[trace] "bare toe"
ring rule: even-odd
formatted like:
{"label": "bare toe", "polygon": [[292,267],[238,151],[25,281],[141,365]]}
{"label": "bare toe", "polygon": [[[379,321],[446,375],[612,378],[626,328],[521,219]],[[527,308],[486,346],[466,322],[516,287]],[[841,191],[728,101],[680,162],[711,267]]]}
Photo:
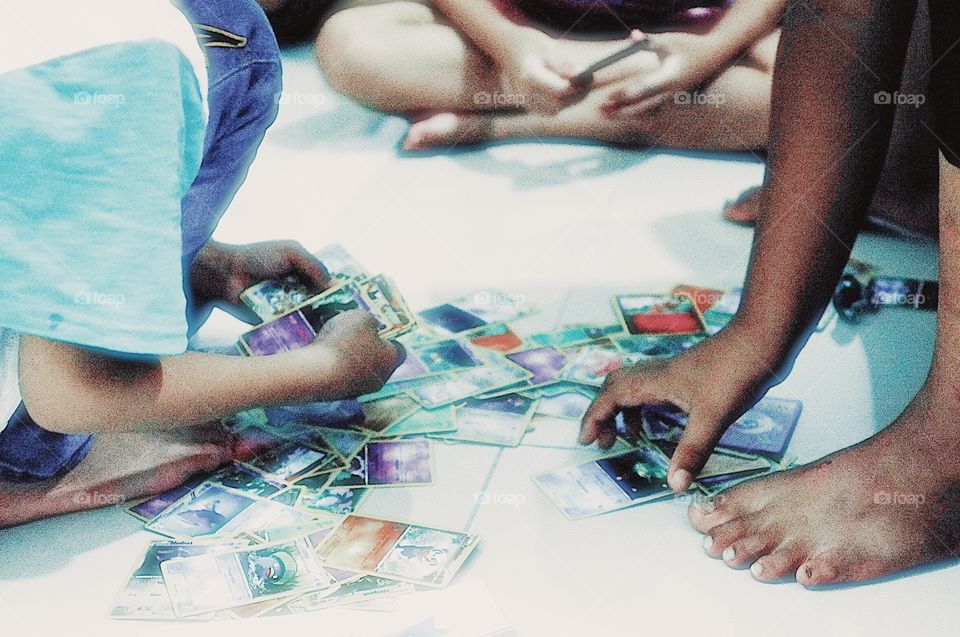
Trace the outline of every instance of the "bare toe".
{"label": "bare toe", "polygon": [[750,569],[751,573],[756,580],[767,582],[778,581],[792,576],[803,562],[807,560],[808,552],[800,547],[795,546],[777,548],[773,553],[761,557],[754,562]]}
{"label": "bare toe", "polygon": [[808,559],[797,569],[796,578],[799,583],[809,587],[826,585],[845,582],[868,580],[910,565],[893,563],[889,560],[881,558],[872,558],[849,548],[843,551],[833,550],[824,552]]}
{"label": "bare toe", "polygon": [[693,526],[702,533],[706,533],[718,525],[724,524],[739,516],[739,509],[730,502],[726,495],[722,494],[708,498],[699,500],[688,507],[688,518]]}
{"label": "bare toe", "polygon": [[747,522],[742,518],[736,518],[721,525],[716,526],[710,530],[704,539],[703,545],[708,555],[715,558],[719,558],[730,545],[748,535],[749,529]]}
{"label": "bare toe", "polygon": [[726,564],[735,568],[743,568],[751,565],[759,558],[770,553],[780,542],[768,534],[756,534],[747,536],[734,542],[722,552],[721,557]]}

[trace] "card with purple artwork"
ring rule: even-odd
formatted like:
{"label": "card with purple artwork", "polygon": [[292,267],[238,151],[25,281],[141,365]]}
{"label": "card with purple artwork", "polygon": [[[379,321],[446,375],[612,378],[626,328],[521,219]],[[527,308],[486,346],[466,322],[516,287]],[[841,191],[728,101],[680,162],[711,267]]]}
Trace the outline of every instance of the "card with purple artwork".
{"label": "card with purple artwork", "polygon": [[258,356],[270,355],[295,350],[310,344],[316,337],[316,332],[301,312],[295,312],[259,326],[243,334],[240,339],[241,348],[249,355]]}
{"label": "card with purple artwork", "polygon": [[365,460],[366,486],[371,487],[428,485],[433,483],[433,455],[431,442],[425,440],[411,440],[381,441],[367,443],[362,453]]}
{"label": "card with purple artwork", "polygon": [[537,386],[556,381],[559,377],[567,364],[567,360],[563,353],[552,347],[543,347],[507,354],[506,358],[534,374],[530,381],[530,386]]}

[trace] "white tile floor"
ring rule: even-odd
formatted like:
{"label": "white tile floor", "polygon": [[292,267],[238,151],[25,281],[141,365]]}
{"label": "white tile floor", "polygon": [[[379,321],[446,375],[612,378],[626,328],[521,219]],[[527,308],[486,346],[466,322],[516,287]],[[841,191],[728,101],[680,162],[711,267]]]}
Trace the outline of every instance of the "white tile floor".
{"label": "white tile floor", "polygon": [[[720,204],[762,179],[762,165],[752,157],[633,151],[578,144],[526,143],[423,157],[398,157],[397,145],[406,127],[402,120],[369,112],[329,93],[316,73],[305,50],[288,54],[284,106],[235,204],[216,235],[233,242],[295,237],[313,249],[334,241],[343,243],[368,266],[394,275],[414,308],[488,285],[523,295],[542,311],[526,328],[612,318],[607,300],[613,291],[661,291],[680,281],[732,287],[742,280],[752,233],[719,220]],[[811,593],[794,584],[766,586],[703,556],[699,536],[686,525],[684,509],[668,501],[579,522],[567,522],[531,484],[531,474],[591,456],[596,451],[526,447],[511,450],[445,445],[440,448],[437,486],[380,493],[365,505],[365,512],[476,531],[484,539],[459,581],[485,583],[519,635],[705,634],[718,635],[954,635],[954,586],[960,584],[960,570],[952,566],[925,570],[866,586]],[[107,622],[103,617],[149,537],[121,511],[107,510],[45,521],[0,533],[0,634],[38,634],[159,635],[260,635],[265,634],[390,635],[410,626],[387,618],[351,611],[203,626]],[[934,316],[889,311],[854,329],[841,325],[813,338],[787,382],[773,392],[802,399],[806,406],[790,450],[808,461],[867,436],[894,418],[922,381],[931,354]],[[936,256],[932,246],[867,235],[857,245],[856,254],[892,273],[935,278]],[[232,338],[239,326],[218,315],[204,332],[207,339]],[[574,426],[557,422],[546,443],[563,446],[574,440]],[[475,505],[475,495],[484,489],[496,496],[493,504]]]}

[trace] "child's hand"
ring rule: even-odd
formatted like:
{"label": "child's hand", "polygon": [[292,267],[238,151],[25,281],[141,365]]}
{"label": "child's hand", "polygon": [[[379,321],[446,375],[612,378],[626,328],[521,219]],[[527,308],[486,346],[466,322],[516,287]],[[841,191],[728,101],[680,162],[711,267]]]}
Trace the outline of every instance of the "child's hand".
{"label": "child's hand", "polygon": [[710,43],[709,36],[684,33],[663,33],[645,36],[651,47],[660,57],[659,67],[628,82],[621,88],[613,92],[601,106],[601,112],[610,117],[636,117],[652,111],[672,98],[679,100],[678,93],[694,91],[720,72],[725,65],[718,60]]}
{"label": "child's hand", "polygon": [[324,385],[324,400],[354,397],[379,390],[405,358],[405,349],[397,343],[384,340],[378,334],[376,320],[368,313],[361,310],[353,310],[336,316],[324,325],[314,343],[300,351],[310,356],[320,353],[321,370],[317,377]]}
{"label": "child's hand", "polygon": [[672,404],[689,413],[688,424],[672,458],[668,476],[669,485],[676,491],[686,490],[704,465],[715,445],[729,425],[751,407],[773,382],[781,356],[770,356],[771,348],[760,347],[756,339],[741,333],[735,325],[730,325],[717,335],[671,360],[623,368],[609,375],[599,395],[584,416],[580,436],[581,444],[590,444],[597,440],[602,448],[610,448],[616,439],[614,417],[622,410],[646,404]]}
{"label": "child's hand", "polygon": [[272,241],[241,245],[229,245],[211,241],[201,251],[195,260],[191,273],[191,283],[195,296],[202,302],[212,302],[221,301],[227,304],[226,309],[244,320],[256,321],[240,301],[240,293],[255,284],[268,279],[296,275],[313,289],[324,290],[330,281],[325,267],[301,245],[293,241]]}
{"label": "child's hand", "polygon": [[529,111],[547,114],[556,114],[566,106],[577,91],[570,82],[575,70],[572,62],[561,55],[554,38],[534,28],[523,28],[497,59],[503,71],[503,89],[512,103]]}

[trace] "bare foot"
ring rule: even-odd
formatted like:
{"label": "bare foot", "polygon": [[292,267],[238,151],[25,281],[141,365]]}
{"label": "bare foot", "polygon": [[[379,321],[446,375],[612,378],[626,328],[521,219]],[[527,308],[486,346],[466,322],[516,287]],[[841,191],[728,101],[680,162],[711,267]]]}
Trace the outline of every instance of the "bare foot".
{"label": "bare foot", "polygon": [[467,144],[479,143],[490,138],[489,127],[490,115],[466,113],[441,112],[412,123],[402,145],[405,151],[423,151],[436,147],[462,143]]}
{"label": "bare foot", "polygon": [[893,425],[866,441],[807,466],[740,485],[714,499],[690,506],[689,516],[694,526],[706,535],[703,546],[711,557],[721,557],[731,567],[749,568],[755,579],[772,582],[793,575],[805,587],[871,579],[917,565],[956,556],[960,543],[960,469],[955,462],[955,453],[960,442],[960,398],[945,384],[930,380]]}
{"label": "bare foot", "polygon": [[236,456],[238,450],[244,454],[248,445],[238,444],[216,427],[209,430],[194,430],[175,432],[118,434],[98,437],[90,453],[73,471],[63,478],[38,484],[24,484],[0,482],[0,528],[16,525],[43,518],[124,503],[173,489],[199,473],[210,473]]}

